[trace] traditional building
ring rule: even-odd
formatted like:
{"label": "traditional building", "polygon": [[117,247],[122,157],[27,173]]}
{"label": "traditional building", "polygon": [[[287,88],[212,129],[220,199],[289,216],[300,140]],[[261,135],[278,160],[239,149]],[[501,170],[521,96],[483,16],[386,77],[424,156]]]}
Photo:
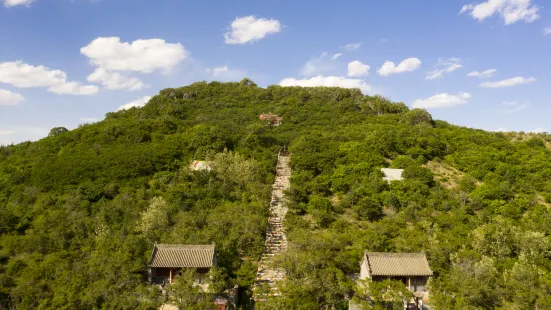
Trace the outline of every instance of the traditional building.
{"label": "traditional building", "polygon": [[155,283],[160,284],[173,282],[175,277],[182,269],[191,268],[196,269],[197,273],[202,274],[207,274],[211,268],[216,266],[215,245],[186,245],[164,244],[156,244],[154,248],[148,264],[148,276],[150,283]]}
{"label": "traditional building", "polygon": [[[151,257],[148,264],[148,277],[150,283],[161,284],[171,284],[179,272],[185,269],[191,268],[196,270],[200,277],[196,279],[194,285],[200,286],[205,292],[209,292],[209,281],[207,275],[211,268],[216,267],[216,260],[215,245],[188,245],[166,244],[155,244]],[[238,296],[239,286],[237,285],[232,288],[225,290],[222,295],[214,295],[212,301],[219,310],[225,310],[231,306],[235,307],[238,300]],[[171,309],[176,307],[168,301],[162,308]]]}
{"label": "traditional building", "polygon": [[394,181],[399,181],[403,180],[403,179],[402,175],[404,170],[402,169],[382,168],[381,169],[381,170],[383,173],[384,174],[383,179],[389,182]]}
{"label": "traditional building", "polygon": [[[425,253],[392,253],[370,252],[365,251],[360,267],[360,279],[370,279],[374,281],[381,281],[388,279],[401,281],[413,294],[413,303],[416,309],[422,309],[423,302],[428,301],[428,292],[426,288],[427,281],[433,274],[429,266]],[[408,309],[413,306],[409,305]]]}
{"label": "traditional building", "polygon": [[274,114],[261,114],[259,117],[260,120],[268,121],[272,123],[274,126],[278,126],[282,123],[283,117],[280,117]]}

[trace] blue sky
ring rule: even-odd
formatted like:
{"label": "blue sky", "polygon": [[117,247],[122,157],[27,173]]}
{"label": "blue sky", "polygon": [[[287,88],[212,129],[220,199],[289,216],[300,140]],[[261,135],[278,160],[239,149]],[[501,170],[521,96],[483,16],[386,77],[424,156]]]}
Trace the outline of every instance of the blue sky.
{"label": "blue sky", "polygon": [[274,84],[293,85],[339,85],[345,87],[359,87],[367,94],[380,94],[413,107],[424,107],[436,118],[460,125],[490,130],[551,131],[551,76],[549,55],[551,51],[551,16],[543,0],[442,0],[420,1],[395,0],[379,1],[260,1],[94,0],[0,0],[0,81],[0,144],[38,139],[46,135],[51,127],[62,126],[74,129],[78,124],[103,119],[105,113],[129,106],[138,106],[163,88],[182,86],[200,80],[236,81],[248,76],[261,86]]}

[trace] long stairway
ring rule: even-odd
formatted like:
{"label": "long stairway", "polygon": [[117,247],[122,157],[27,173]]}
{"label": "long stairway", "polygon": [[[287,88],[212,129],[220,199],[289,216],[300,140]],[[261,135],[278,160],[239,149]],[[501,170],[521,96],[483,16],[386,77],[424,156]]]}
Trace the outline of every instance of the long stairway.
{"label": "long stairway", "polygon": [[283,270],[273,267],[273,258],[279,253],[287,249],[287,241],[283,225],[283,221],[288,210],[285,202],[284,191],[290,187],[291,170],[289,165],[290,161],[290,154],[282,150],[278,156],[275,181],[273,187],[270,208],[269,226],[266,234],[265,247],[258,268],[254,289],[254,297],[255,301],[263,301],[266,297],[266,293],[258,293],[258,288],[265,285],[269,287],[269,295],[278,296],[276,282],[282,280],[285,275]]}

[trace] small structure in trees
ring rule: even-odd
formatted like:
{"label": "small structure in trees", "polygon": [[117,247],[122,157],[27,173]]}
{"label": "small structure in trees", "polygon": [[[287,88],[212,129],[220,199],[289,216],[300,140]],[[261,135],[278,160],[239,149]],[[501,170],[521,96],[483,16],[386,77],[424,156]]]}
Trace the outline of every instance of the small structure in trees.
{"label": "small structure in trees", "polygon": [[384,174],[383,179],[389,182],[394,181],[399,181],[403,180],[403,179],[402,175],[404,170],[402,169],[382,168],[381,169],[381,170],[383,173]]}
{"label": "small structure in trees", "polygon": [[216,266],[215,245],[188,245],[166,244],[155,244],[151,257],[148,263],[148,278],[150,283],[162,284],[167,282],[172,283],[175,277],[182,269],[191,268],[196,269],[197,273],[202,274],[207,274],[211,268]]}
{"label": "small structure in trees", "polygon": [[211,171],[212,169],[207,161],[194,160],[191,164],[189,168],[193,171]]}
{"label": "small structure in trees", "polygon": [[413,305],[408,305],[408,309],[415,307],[412,309],[423,309],[422,304],[428,301],[428,292],[426,288],[427,281],[433,274],[429,266],[425,253],[397,253],[367,252],[364,253],[363,259],[360,265],[360,280],[370,279],[375,282],[386,280],[388,279],[401,281],[413,295],[413,300],[407,302],[413,302]]}
{"label": "small structure in trees", "polygon": [[[213,291],[211,269],[217,265],[216,256],[215,245],[190,245],[168,244],[155,244],[151,257],[148,263],[148,274],[149,282],[153,284],[176,284],[169,286],[173,288],[179,284],[174,280],[179,273],[185,278],[186,270],[193,269],[193,281],[192,286],[199,288],[202,292],[206,293],[211,302],[220,310],[225,310],[233,304],[234,308],[238,300],[238,292],[239,288],[237,285],[232,288],[226,289],[222,294]],[[169,297],[169,300],[163,307],[173,307],[178,298],[174,296],[171,302]]]}
{"label": "small structure in trees", "polygon": [[272,123],[273,126],[278,126],[282,123],[283,117],[280,117],[274,114],[261,114],[259,117],[260,120],[268,121]]}

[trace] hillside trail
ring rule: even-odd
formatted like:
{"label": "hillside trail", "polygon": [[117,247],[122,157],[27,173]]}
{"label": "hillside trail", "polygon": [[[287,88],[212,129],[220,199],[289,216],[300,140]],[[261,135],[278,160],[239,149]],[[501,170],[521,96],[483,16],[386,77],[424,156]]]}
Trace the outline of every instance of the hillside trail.
{"label": "hillside trail", "polygon": [[[276,285],[278,281],[281,281],[285,276],[284,271],[275,267],[273,260],[276,255],[287,249],[288,244],[283,225],[283,221],[288,210],[285,199],[284,191],[290,188],[291,169],[290,166],[290,155],[287,151],[283,150],[278,154],[278,160],[276,168],[276,176],[272,192],[270,207],[269,225],[267,230],[264,251],[260,260],[255,281],[255,292],[258,287],[265,285],[269,287],[269,294],[273,296],[279,295]],[[254,301],[263,301],[266,297],[265,295],[257,292],[253,294]]]}

